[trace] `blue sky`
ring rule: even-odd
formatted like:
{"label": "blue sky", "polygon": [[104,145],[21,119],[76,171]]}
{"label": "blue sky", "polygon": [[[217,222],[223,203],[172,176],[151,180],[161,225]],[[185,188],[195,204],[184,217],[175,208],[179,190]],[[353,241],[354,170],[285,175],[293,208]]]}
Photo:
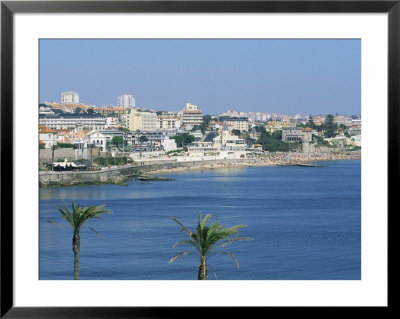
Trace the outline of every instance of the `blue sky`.
{"label": "blue sky", "polygon": [[207,39],[193,40],[147,39],[99,40],[81,39],[83,40],[46,39],[40,41],[40,102],[49,101],[60,101],[60,93],[67,90],[72,90],[80,93],[80,102],[100,106],[107,104],[116,104],[117,96],[124,94],[133,94],[136,99],[136,106],[153,109],[174,111],[182,109],[187,101],[198,106],[206,114],[219,114],[231,109],[235,110],[287,114],[361,114],[361,40],[287,40],[255,39],[211,40]]}

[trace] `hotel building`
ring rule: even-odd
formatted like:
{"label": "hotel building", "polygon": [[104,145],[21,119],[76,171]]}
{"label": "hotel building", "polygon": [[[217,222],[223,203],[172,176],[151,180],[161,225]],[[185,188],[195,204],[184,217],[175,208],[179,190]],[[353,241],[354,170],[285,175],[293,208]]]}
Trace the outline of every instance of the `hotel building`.
{"label": "hotel building", "polygon": [[50,128],[55,129],[73,129],[77,128],[96,129],[103,129],[106,123],[106,119],[102,115],[98,114],[64,114],[48,116],[39,114],[39,125],[44,125]]}
{"label": "hotel building", "polygon": [[186,106],[184,110],[183,108],[182,115],[182,124],[187,127],[192,127],[196,125],[201,125],[201,124],[203,120],[202,111],[198,109],[198,107],[197,106],[190,103],[186,103]]}

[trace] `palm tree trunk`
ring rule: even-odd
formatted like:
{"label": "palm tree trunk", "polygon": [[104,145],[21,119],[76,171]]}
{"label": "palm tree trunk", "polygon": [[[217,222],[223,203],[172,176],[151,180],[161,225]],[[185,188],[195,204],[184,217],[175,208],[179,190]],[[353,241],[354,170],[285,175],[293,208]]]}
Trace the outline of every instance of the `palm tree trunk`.
{"label": "palm tree trunk", "polygon": [[202,256],[201,258],[201,262],[199,266],[198,279],[199,280],[207,280],[208,278],[208,271],[206,263],[205,256]]}
{"label": "palm tree trunk", "polygon": [[72,242],[72,248],[74,255],[74,280],[79,280],[79,261],[80,243],[80,238],[78,233],[74,233],[73,239]]}
{"label": "palm tree trunk", "polygon": [[51,167],[51,171],[55,170],[54,169],[54,163],[53,165],[54,161],[54,151],[55,149],[53,144],[52,149],[52,156]]}

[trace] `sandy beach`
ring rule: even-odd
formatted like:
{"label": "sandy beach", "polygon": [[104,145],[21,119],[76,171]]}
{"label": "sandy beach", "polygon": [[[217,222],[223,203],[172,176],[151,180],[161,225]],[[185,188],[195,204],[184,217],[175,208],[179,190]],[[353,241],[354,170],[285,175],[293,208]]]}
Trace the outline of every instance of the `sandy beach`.
{"label": "sandy beach", "polygon": [[145,172],[150,175],[163,174],[167,174],[191,170],[203,170],[220,169],[238,167],[274,166],[285,165],[307,164],[318,161],[335,160],[340,160],[359,159],[362,157],[358,154],[351,155],[345,154],[328,154],[318,153],[312,154],[295,153],[291,154],[283,154],[260,157],[252,159],[234,160],[227,162],[223,160],[219,162],[198,161],[198,163],[194,162],[192,166],[156,169]]}

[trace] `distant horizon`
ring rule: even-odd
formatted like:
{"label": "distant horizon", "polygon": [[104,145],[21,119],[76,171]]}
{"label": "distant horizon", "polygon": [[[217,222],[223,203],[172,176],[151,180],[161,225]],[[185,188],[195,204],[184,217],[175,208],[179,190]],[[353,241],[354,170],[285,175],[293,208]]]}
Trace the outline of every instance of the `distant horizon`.
{"label": "distant horizon", "polygon": [[39,103],[50,102],[60,102],[61,93],[69,90],[77,92],[80,96],[80,103],[100,107],[107,105],[117,106],[117,97],[124,94],[134,95],[138,107],[163,111],[178,111],[183,109],[187,102],[198,106],[204,114],[215,115],[225,113],[229,110],[241,112],[259,112],[292,115],[324,115],[328,114],[353,115],[361,115],[361,40],[335,40],[337,39],[314,40],[291,39],[287,40],[271,39],[215,39],[173,40],[165,39],[89,40],[56,39],[40,39],[40,90]]}

